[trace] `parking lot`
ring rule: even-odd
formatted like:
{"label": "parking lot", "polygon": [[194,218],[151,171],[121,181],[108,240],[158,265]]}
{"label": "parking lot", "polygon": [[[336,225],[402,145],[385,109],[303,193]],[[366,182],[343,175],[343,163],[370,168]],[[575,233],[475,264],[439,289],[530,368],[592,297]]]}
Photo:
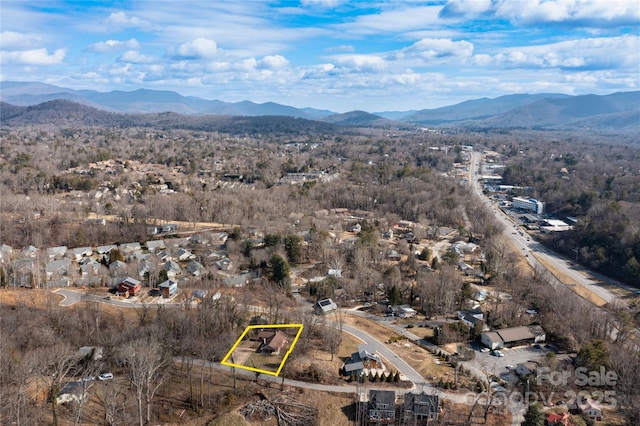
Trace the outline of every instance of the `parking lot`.
{"label": "parking lot", "polygon": [[[471,363],[479,370],[499,377],[508,382],[515,382],[517,378],[514,373],[507,369],[507,365],[515,367],[519,364],[529,361],[534,361],[538,362],[542,361],[549,352],[553,352],[553,348],[542,345],[539,350],[533,346],[523,346],[511,348],[504,348],[499,350],[505,355],[502,357],[493,356],[490,352],[480,352],[476,346],[475,358]],[[569,355],[556,355],[557,360],[569,359]]]}

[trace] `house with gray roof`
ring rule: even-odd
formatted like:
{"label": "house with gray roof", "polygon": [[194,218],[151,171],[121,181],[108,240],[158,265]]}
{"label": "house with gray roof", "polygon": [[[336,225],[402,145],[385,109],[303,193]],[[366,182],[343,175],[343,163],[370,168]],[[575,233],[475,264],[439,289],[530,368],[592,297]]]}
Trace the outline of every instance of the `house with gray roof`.
{"label": "house with gray roof", "polygon": [[24,287],[31,288],[35,284],[35,263],[33,259],[30,258],[16,259],[12,264],[14,273],[13,274],[13,285],[19,287]]}
{"label": "house with gray roof", "polygon": [[386,368],[380,356],[377,354],[373,345],[367,344],[358,345],[358,352],[354,352],[348,360],[344,363],[343,368],[345,375],[349,376],[353,375],[360,376],[364,374],[368,374],[369,372],[380,373],[385,373]]}
{"label": "house with gray roof", "polygon": [[103,246],[99,246],[96,248],[96,252],[101,255],[109,254],[110,252],[111,251],[117,249],[117,246],[115,245],[105,245]]}
{"label": "house with gray roof", "polygon": [[74,261],[80,261],[82,258],[89,257],[93,254],[93,249],[90,247],[81,247],[79,248],[74,248],[71,250],[73,257]]}
{"label": "house with gray roof", "polygon": [[165,244],[164,240],[151,240],[146,242],[146,245],[149,252],[154,253],[157,251],[166,249],[165,248]]}
{"label": "house with gray roof", "polygon": [[130,243],[125,243],[120,245],[120,250],[124,256],[128,256],[133,254],[142,250],[141,244],[138,242],[134,242]]}
{"label": "house with gray roof", "polygon": [[173,279],[178,275],[182,273],[182,271],[180,267],[177,262],[176,262],[172,260],[171,261],[165,262],[163,266],[164,270],[167,272],[167,276],[169,279]]}
{"label": "house with gray roof", "polygon": [[186,265],[185,269],[192,275],[196,277],[200,276],[204,271],[205,269],[203,265],[198,262],[194,260],[193,260]]}
{"label": "house with gray roof", "polygon": [[405,393],[404,398],[404,402],[402,408],[402,424],[409,425],[420,425],[435,424],[438,418],[439,410],[439,395],[431,395],[423,392],[418,394],[412,393]]}
{"label": "house with gray roof", "polygon": [[396,417],[395,414],[395,391],[391,390],[376,390],[372,389],[369,393],[369,400],[367,404],[366,417],[370,425],[371,424],[387,424],[391,425],[395,424]]}
{"label": "house with gray roof", "polygon": [[71,259],[66,259],[55,260],[49,261],[45,267],[45,273],[48,281],[55,280],[62,278],[67,276],[71,268]]}
{"label": "house with gray roof", "polygon": [[58,246],[56,247],[51,247],[47,249],[47,255],[50,261],[51,260],[60,259],[64,257],[66,255],[67,251],[67,246]]}

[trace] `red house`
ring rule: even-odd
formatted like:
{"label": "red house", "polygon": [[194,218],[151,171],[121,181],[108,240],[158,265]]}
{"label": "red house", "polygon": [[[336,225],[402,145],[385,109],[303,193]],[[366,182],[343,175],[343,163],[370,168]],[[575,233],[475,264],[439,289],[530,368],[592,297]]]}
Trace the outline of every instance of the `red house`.
{"label": "red house", "polygon": [[137,280],[130,277],[128,277],[117,285],[118,292],[127,294],[130,296],[135,296],[141,291],[142,287],[141,282]]}
{"label": "red house", "polygon": [[564,412],[566,413],[549,413],[548,418],[547,416],[546,422],[547,426],[569,426],[569,417],[568,413]]}

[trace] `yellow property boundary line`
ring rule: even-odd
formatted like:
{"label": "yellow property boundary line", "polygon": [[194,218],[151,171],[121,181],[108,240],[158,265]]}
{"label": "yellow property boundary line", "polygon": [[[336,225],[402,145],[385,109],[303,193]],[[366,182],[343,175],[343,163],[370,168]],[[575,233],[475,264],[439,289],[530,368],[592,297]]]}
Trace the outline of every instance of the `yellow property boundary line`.
{"label": "yellow property boundary line", "polygon": [[[232,367],[235,367],[259,373],[272,375],[277,377],[281,371],[288,357],[291,353],[299,338],[303,330],[303,324],[270,324],[266,325],[258,325],[248,326],[237,340],[229,351],[222,360],[221,364]],[[239,364],[235,364],[232,362],[228,362],[228,360],[232,355],[234,351],[242,341],[249,331],[256,329],[265,329],[268,328],[299,328],[299,329],[295,337],[278,368],[275,372],[268,370],[260,369]]]}

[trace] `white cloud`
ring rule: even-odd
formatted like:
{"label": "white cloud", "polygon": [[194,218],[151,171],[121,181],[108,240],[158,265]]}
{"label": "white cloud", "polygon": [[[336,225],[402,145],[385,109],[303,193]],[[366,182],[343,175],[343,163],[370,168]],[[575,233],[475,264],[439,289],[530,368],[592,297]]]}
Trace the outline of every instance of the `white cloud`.
{"label": "white cloud", "polygon": [[300,80],[309,79],[315,79],[327,77],[329,74],[334,73],[336,68],[334,64],[327,63],[325,64],[320,64],[313,66],[303,68],[299,70],[298,76]]}
{"label": "white cloud", "polygon": [[104,53],[109,52],[113,52],[119,50],[127,49],[134,50],[139,50],[140,46],[139,42],[134,38],[125,41],[109,40],[102,42],[95,43],[88,46],[86,50],[92,52]]}
{"label": "white cloud", "polygon": [[64,58],[68,49],[65,48],[56,50],[53,54],[49,54],[46,48],[40,48],[42,49],[37,49],[21,51],[13,51],[9,52],[5,51],[2,52],[2,63],[15,63],[27,65],[53,65],[62,64]]}
{"label": "white cloud", "polygon": [[4,50],[25,50],[34,47],[41,42],[42,38],[41,36],[10,31],[4,31],[0,33],[0,44]]}
{"label": "white cloud", "polygon": [[382,11],[376,14],[362,15],[357,17],[354,22],[338,25],[337,29],[342,32],[347,32],[353,34],[379,34],[380,32],[399,33],[414,30],[423,29],[437,23],[440,6],[426,6],[422,7],[416,7],[394,8]]}
{"label": "white cloud", "polygon": [[257,67],[263,69],[277,70],[285,68],[289,65],[289,61],[281,55],[273,55],[271,56],[266,56],[259,61],[258,62]]}
{"label": "white cloud", "polygon": [[142,54],[138,51],[132,50],[128,50],[130,51],[125,52],[120,56],[119,61],[124,62],[137,63],[141,64],[150,63],[156,62],[156,58],[146,55]]}
{"label": "white cloud", "polygon": [[144,27],[150,24],[146,21],[134,16],[128,16],[124,11],[111,13],[105,20],[105,23],[110,26],[121,27]]}
{"label": "white cloud", "polygon": [[303,7],[318,7],[333,8],[345,2],[345,0],[301,0],[300,2]]}
{"label": "white cloud", "polygon": [[256,59],[254,58],[248,58],[239,62],[235,67],[236,69],[244,71],[251,71],[255,69],[257,67],[258,63]]}
{"label": "white cloud", "polygon": [[216,41],[200,37],[180,45],[177,52],[177,55],[186,59],[197,59],[210,58],[216,56],[217,46]]}
{"label": "white cloud", "polygon": [[496,61],[507,66],[524,67],[560,68],[616,69],[621,70],[627,69],[638,71],[638,60],[637,53],[640,49],[640,37],[627,35],[620,37],[598,38],[588,38],[534,46],[526,46],[507,49],[493,57]]}
{"label": "white cloud", "polygon": [[439,15],[444,18],[455,17],[474,17],[490,11],[492,7],[491,0],[449,0],[442,9]]}
{"label": "white cloud", "polygon": [[472,56],[474,49],[474,45],[466,40],[456,41],[448,39],[435,39],[425,38],[402,50],[398,56],[413,57],[418,57],[424,60],[431,60],[440,58],[453,57],[466,58]]}
{"label": "white cloud", "polygon": [[345,44],[337,46],[331,47],[325,49],[325,52],[333,53],[346,52],[353,52],[355,51],[354,46],[346,44]]}
{"label": "white cloud", "polygon": [[620,25],[640,25],[640,9],[637,0],[500,0],[496,1],[484,0],[449,0],[441,10],[440,16],[444,18],[471,18],[492,15],[496,17],[531,25],[550,23],[562,24],[562,23],[587,27],[606,27]]}
{"label": "white cloud", "polygon": [[379,72],[385,69],[387,63],[384,59],[377,56],[367,55],[342,55],[334,58],[337,64],[350,69],[356,72]]}

